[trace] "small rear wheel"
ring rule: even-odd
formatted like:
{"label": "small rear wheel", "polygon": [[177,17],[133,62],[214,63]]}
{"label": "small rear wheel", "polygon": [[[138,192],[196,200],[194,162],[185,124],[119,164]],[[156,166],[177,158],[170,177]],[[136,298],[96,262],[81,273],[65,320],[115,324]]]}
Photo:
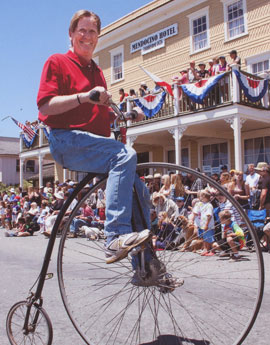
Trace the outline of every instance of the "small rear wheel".
{"label": "small rear wheel", "polygon": [[24,325],[29,303],[25,301],[18,302],[12,306],[8,314],[6,322],[6,329],[9,341],[13,345],[18,345],[22,344],[27,345],[36,345],[40,344],[45,345],[51,345],[53,337],[53,331],[51,322],[48,315],[44,309],[34,304],[31,306],[27,328],[29,329],[26,332],[24,329]]}

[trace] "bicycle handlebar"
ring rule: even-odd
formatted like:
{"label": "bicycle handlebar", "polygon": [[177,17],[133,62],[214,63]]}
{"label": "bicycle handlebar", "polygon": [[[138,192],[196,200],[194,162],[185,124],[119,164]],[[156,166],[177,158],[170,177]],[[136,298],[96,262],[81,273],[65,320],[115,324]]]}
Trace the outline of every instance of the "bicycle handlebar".
{"label": "bicycle handlebar", "polygon": [[[131,119],[132,120],[136,119],[138,115],[138,113],[137,111],[133,109],[133,110],[124,114],[119,108],[112,100],[110,103],[110,105],[111,107],[121,120],[127,120]],[[100,92],[96,90],[91,90],[89,94],[90,101],[91,100],[97,102],[99,101],[100,96]]]}

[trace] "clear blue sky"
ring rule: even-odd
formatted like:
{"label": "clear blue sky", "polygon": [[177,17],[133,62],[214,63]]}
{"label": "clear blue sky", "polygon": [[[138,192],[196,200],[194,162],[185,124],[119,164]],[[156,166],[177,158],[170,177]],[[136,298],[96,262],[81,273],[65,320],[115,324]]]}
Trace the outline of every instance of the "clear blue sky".
{"label": "clear blue sky", "polygon": [[[136,9],[152,1],[149,0],[138,0],[134,1],[124,0],[86,0],[25,0],[21,1],[17,0],[2,0],[0,3],[0,11],[1,15],[0,28],[0,120],[7,115],[11,115],[19,121],[24,123],[26,119],[32,121],[37,118],[37,113],[36,99],[42,67],[47,58],[54,53],[65,53],[69,46],[68,29],[71,17],[77,10],[82,9],[92,10],[100,16],[103,27],[109,24]],[[0,121],[0,136],[19,137],[19,128],[9,119],[4,121]]]}

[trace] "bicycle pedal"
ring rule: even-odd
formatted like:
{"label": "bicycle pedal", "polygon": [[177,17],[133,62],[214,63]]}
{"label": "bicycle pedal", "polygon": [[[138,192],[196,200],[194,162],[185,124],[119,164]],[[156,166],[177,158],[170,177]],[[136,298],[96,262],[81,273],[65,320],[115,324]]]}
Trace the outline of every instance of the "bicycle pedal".
{"label": "bicycle pedal", "polygon": [[143,249],[142,246],[139,245],[139,246],[133,248],[129,253],[130,256],[134,256],[139,254]]}
{"label": "bicycle pedal", "polygon": [[47,273],[46,276],[45,280],[48,280],[53,278],[54,274],[52,273]]}

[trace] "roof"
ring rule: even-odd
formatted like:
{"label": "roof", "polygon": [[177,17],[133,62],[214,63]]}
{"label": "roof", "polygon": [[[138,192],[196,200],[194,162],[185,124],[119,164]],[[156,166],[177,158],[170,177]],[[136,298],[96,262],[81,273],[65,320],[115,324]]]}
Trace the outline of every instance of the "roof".
{"label": "roof", "polygon": [[0,155],[19,155],[20,147],[20,140],[19,138],[9,137],[0,137]]}

